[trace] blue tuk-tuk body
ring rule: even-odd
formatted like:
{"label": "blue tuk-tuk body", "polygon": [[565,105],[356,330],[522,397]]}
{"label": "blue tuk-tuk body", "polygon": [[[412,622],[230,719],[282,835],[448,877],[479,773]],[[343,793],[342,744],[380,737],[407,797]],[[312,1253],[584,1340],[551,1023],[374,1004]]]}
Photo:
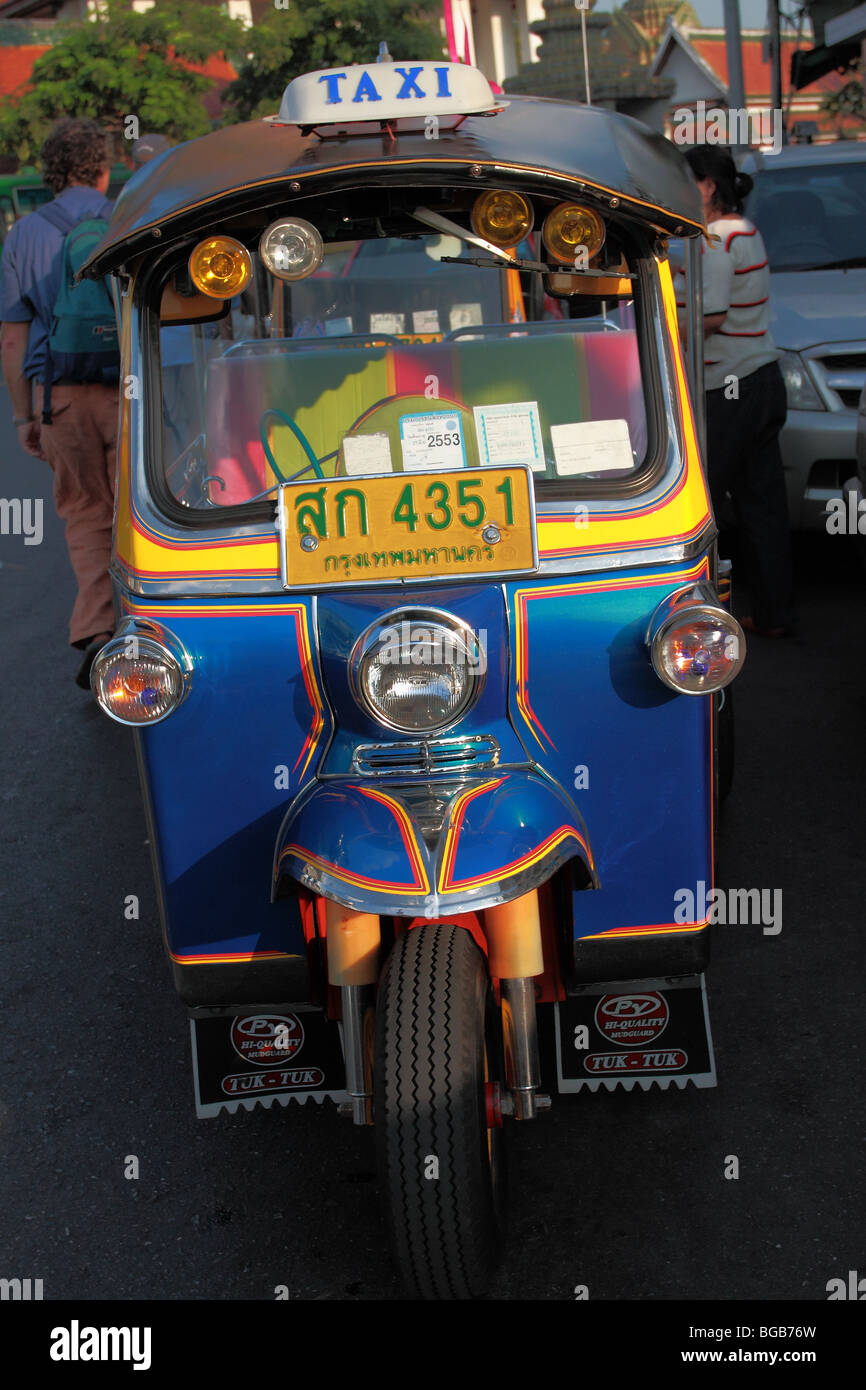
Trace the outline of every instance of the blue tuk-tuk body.
{"label": "blue tuk-tuk body", "polygon": [[[743,660],[742,634],[716,593],[715,533],[686,382],[664,238],[701,231],[700,197],[677,151],[630,119],[565,103],[497,98],[457,65],[418,65],[411,83],[387,62],[299,88],[276,121],[228,128],[164,154],[128,184],[88,273],[117,275],[123,305],[124,383],[114,568],[120,627],[94,665],[93,686],[107,713],[135,727],[167,948],[193,1027],[199,1113],[327,1096],[376,1129],[397,1259],[411,1288],[427,1296],[472,1296],[484,1286],[498,1250],[502,1196],[498,1165],[503,1118],[529,1119],[550,1103],[545,1092],[712,1077],[711,1051],[674,1036],[685,984],[701,999],[708,915],[680,908],[712,883],[720,693]],[[602,236],[566,258],[557,229]],[[429,642],[445,633],[456,644],[436,667]],[[394,674],[384,655],[394,633],[404,670]],[[508,246],[499,216],[527,219]],[[356,109],[329,109],[349,91],[362,92]],[[469,1148],[448,1139],[456,1114]],[[414,1171],[435,1156],[437,1182]],[[440,1077],[443,1056],[466,1085]],[[429,1241],[445,1224],[457,1243]]]}

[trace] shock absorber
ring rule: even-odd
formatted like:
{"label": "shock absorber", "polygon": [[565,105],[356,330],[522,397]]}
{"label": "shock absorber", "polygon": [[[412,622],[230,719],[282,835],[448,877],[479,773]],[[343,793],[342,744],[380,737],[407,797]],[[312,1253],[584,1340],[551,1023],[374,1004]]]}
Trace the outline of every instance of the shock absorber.
{"label": "shock absorber", "polygon": [[381,938],[379,915],[356,912],[327,899],[326,904],[328,970],[329,983],[340,988],[347,1089],[351,1099],[348,1107],[355,1125],[372,1125],[372,1069],[375,987]]}
{"label": "shock absorber", "polygon": [[485,928],[488,945],[490,974],[500,978],[506,1075],[507,1083],[513,1097],[515,1119],[533,1119],[539,1110],[550,1108],[550,1097],[538,1093],[541,1077],[537,1030],[534,978],[543,973],[544,967],[537,890],[532,890],[520,898],[485,911]]}

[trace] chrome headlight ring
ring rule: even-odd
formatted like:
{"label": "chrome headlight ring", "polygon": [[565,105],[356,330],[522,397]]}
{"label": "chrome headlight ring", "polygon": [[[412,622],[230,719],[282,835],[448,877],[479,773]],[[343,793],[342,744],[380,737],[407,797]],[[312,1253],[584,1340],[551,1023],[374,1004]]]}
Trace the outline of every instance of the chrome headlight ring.
{"label": "chrome headlight ring", "polygon": [[[658,605],[650,620],[645,639],[655,674],[670,689],[685,695],[708,695],[727,686],[741,670],[746,654],[746,638],[740,623],[721,603],[709,584],[701,583],[685,587],[668,596]],[[677,661],[682,667],[679,680],[675,672]]]}
{"label": "chrome headlight ring", "polygon": [[[348,660],[348,680],[353,697],[363,712],[384,727],[401,733],[436,734],[461,720],[479,698],[486,679],[486,652],[484,636],[479,637],[467,624],[446,611],[429,608],[404,607],[382,614],[358,636]],[[426,700],[428,713],[411,717],[408,710]],[[407,712],[402,719],[398,715],[401,700]],[[437,700],[441,706],[438,718],[435,709]]]}
{"label": "chrome headlight ring", "polygon": [[[192,659],[176,635],[161,624],[141,617],[128,617],[122,621],[113,637],[98,652],[91,668],[90,678],[91,688],[103,712],[114,721],[126,727],[149,727],[163,721],[183,703],[190,691],[193,666]],[[152,702],[156,707],[160,693],[157,687],[143,685],[138,692],[141,718],[126,718],[117,712],[119,701],[112,704],[111,679],[127,683],[123,694],[130,699],[129,682],[134,676],[139,682],[146,679],[142,670],[143,662],[164,670],[163,699],[167,707],[151,715],[146,712],[146,695],[153,689]]]}

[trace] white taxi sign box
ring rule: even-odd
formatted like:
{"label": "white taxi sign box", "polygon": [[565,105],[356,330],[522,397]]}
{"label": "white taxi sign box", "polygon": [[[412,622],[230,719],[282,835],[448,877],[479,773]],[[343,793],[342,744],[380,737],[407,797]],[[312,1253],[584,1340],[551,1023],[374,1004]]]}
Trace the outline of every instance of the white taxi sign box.
{"label": "white taxi sign box", "polygon": [[495,96],[487,79],[478,69],[461,63],[384,61],[343,67],[304,74],[292,80],[285,90],[275,123],[314,127],[350,121],[390,121],[408,117],[447,116],[493,113],[508,104]]}

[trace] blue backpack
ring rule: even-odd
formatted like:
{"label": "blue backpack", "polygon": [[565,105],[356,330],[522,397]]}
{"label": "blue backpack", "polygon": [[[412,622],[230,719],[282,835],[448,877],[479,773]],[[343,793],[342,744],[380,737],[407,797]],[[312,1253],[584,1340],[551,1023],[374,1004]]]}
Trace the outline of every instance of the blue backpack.
{"label": "blue backpack", "polygon": [[89,216],[80,221],[53,201],[41,207],[35,212],[64,234],[61,287],[55,304],[45,367],[42,422],[51,423],[51,380],[55,372],[68,381],[113,383],[119,379],[119,342],[114,304],[105,279],[76,281],[76,276],[104,235],[108,224],[103,217]]}

